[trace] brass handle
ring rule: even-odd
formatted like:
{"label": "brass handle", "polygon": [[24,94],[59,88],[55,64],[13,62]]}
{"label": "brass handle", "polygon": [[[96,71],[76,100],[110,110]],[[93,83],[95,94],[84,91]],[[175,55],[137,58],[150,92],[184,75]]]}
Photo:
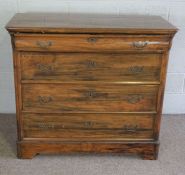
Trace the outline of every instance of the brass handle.
{"label": "brass handle", "polygon": [[144,68],[144,66],[133,66],[129,68],[129,71],[134,74],[137,74],[142,72]]}
{"label": "brass handle", "polygon": [[144,97],[141,95],[139,95],[135,94],[137,95],[134,94],[132,95],[128,95],[127,100],[128,103],[135,104],[142,100]]}
{"label": "brass handle", "polygon": [[90,121],[88,121],[84,123],[84,126],[87,128],[91,128],[93,125],[94,124]]}
{"label": "brass handle", "polygon": [[38,70],[44,73],[45,71],[47,73],[52,72],[53,69],[51,65],[41,64],[37,64],[37,66]]}
{"label": "brass handle", "polygon": [[138,127],[137,125],[132,126],[126,125],[124,125],[123,129],[125,132],[129,132],[134,133],[137,131]]}
{"label": "brass handle", "polygon": [[48,47],[52,46],[52,42],[50,41],[46,42],[40,41],[38,41],[37,40],[36,45],[43,49],[47,49]]}
{"label": "brass handle", "polygon": [[39,125],[38,123],[38,127],[42,129],[54,129],[55,127],[55,125],[53,124],[44,123],[40,123]]}
{"label": "brass handle", "polygon": [[136,41],[138,42],[133,42],[133,46],[136,48],[143,48],[147,46],[149,42],[147,41]]}
{"label": "brass handle", "polygon": [[38,100],[40,104],[46,104],[54,100],[52,98],[51,96],[38,96]]}
{"label": "brass handle", "polygon": [[97,42],[97,38],[91,37],[86,40],[90,43],[96,43]]}

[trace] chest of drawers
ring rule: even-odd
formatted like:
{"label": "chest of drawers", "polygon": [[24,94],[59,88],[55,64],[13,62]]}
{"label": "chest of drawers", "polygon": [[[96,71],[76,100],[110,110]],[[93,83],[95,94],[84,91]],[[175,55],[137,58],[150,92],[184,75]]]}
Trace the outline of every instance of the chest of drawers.
{"label": "chest of drawers", "polygon": [[177,30],[176,28],[161,18],[156,16],[133,16],[113,17],[105,15],[99,16],[71,15],[36,13],[28,13],[24,14],[16,14],[8,24],[7,27],[12,39],[15,79],[16,101],[18,137],[17,145],[19,158],[31,158],[35,155],[41,153],[58,153],[81,152],[108,153],[124,153],[141,155],[145,159],[156,159],[158,154],[160,123],[168,57],[172,39]]}

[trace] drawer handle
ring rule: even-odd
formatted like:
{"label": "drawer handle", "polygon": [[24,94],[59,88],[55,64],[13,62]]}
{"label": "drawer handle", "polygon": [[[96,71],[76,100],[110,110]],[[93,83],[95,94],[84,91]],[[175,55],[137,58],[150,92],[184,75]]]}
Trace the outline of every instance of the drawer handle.
{"label": "drawer handle", "polygon": [[38,127],[42,129],[55,129],[55,125],[53,124],[44,123],[40,123],[39,125],[38,123]]}
{"label": "drawer handle", "polygon": [[91,37],[86,40],[90,43],[96,43],[97,42],[97,38]]}
{"label": "drawer handle", "polygon": [[142,72],[144,68],[144,66],[133,66],[129,68],[129,71],[134,74],[137,74]]}
{"label": "drawer handle", "polygon": [[144,97],[141,95],[129,95],[127,98],[127,102],[131,104],[135,104],[142,100]]}
{"label": "drawer handle", "polygon": [[52,47],[52,42],[50,41],[46,42],[38,41],[37,40],[36,45],[43,49],[46,49],[50,47],[51,45]]}
{"label": "drawer handle", "polygon": [[44,73],[44,72],[49,73],[53,71],[53,69],[51,65],[41,64],[37,64],[37,67],[39,70],[40,71]]}
{"label": "drawer handle", "polygon": [[93,122],[89,121],[88,121],[84,123],[84,126],[87,128],[92,128],[93,124]]}
{"label": "drawer handle", "polygon": [[46,104],[51,102],[52,101],[53,101],[52,97],[48,96],[38,96],[38,100],[40,104]]}
{"label": "drawer handle", "polygon": [[147,41],[142,42],[144,41],[136,41],[138,42],[133,42],[133,46],[136,48],[143,48],[147,46],[149,42]]}
{"label": "drawer handle", "polygon": [[138,125],[133,126],[125,125],[124,124],[123,130],[126,132],[134,133],[137,132],[138,126]]}

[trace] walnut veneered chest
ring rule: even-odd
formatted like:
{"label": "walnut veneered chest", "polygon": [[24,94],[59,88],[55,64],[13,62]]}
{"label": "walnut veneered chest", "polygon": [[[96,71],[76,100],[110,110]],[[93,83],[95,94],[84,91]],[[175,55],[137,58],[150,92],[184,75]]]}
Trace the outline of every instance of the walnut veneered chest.
{"label": "walnut veneered chest", "polygon": [[169,50],[171,46],[172,39],[177,30],[176,28],[160,17],[154,16],[127,16],[113,17],[106,15],[74,15],[35,13],[26,13],[24,14],[16,14],[7,26],[12,39],[14,64],[18,133],[18,157],[23,158],[30,158],[39,153],[89,152],[112,153],[130,153],[142,155],[144,159],[156,159],[158,152],[160,123],[165,82]]}

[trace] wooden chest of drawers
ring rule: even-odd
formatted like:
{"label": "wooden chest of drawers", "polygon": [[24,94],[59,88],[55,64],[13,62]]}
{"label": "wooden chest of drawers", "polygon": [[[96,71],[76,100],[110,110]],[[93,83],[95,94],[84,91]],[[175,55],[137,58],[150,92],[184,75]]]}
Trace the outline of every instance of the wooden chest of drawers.
{"label": "wooden chest of drawers", "polygon": [[139,154],[145,159],[156,159],[158,154],[160,122],[168,58],[169,51],[172,39],[177,30],[176,28],[161,18],[154,16],[125,16],[121,17],[101,16],[94,15],[89,16],[35,13],[28,13],[24,14],[16,14],[6,27],[11,35],[13,48],[15,77],[16,101],[18,132],[18,158],[30,158],[39,153],[95,152],[98,153],[120,153]]}

